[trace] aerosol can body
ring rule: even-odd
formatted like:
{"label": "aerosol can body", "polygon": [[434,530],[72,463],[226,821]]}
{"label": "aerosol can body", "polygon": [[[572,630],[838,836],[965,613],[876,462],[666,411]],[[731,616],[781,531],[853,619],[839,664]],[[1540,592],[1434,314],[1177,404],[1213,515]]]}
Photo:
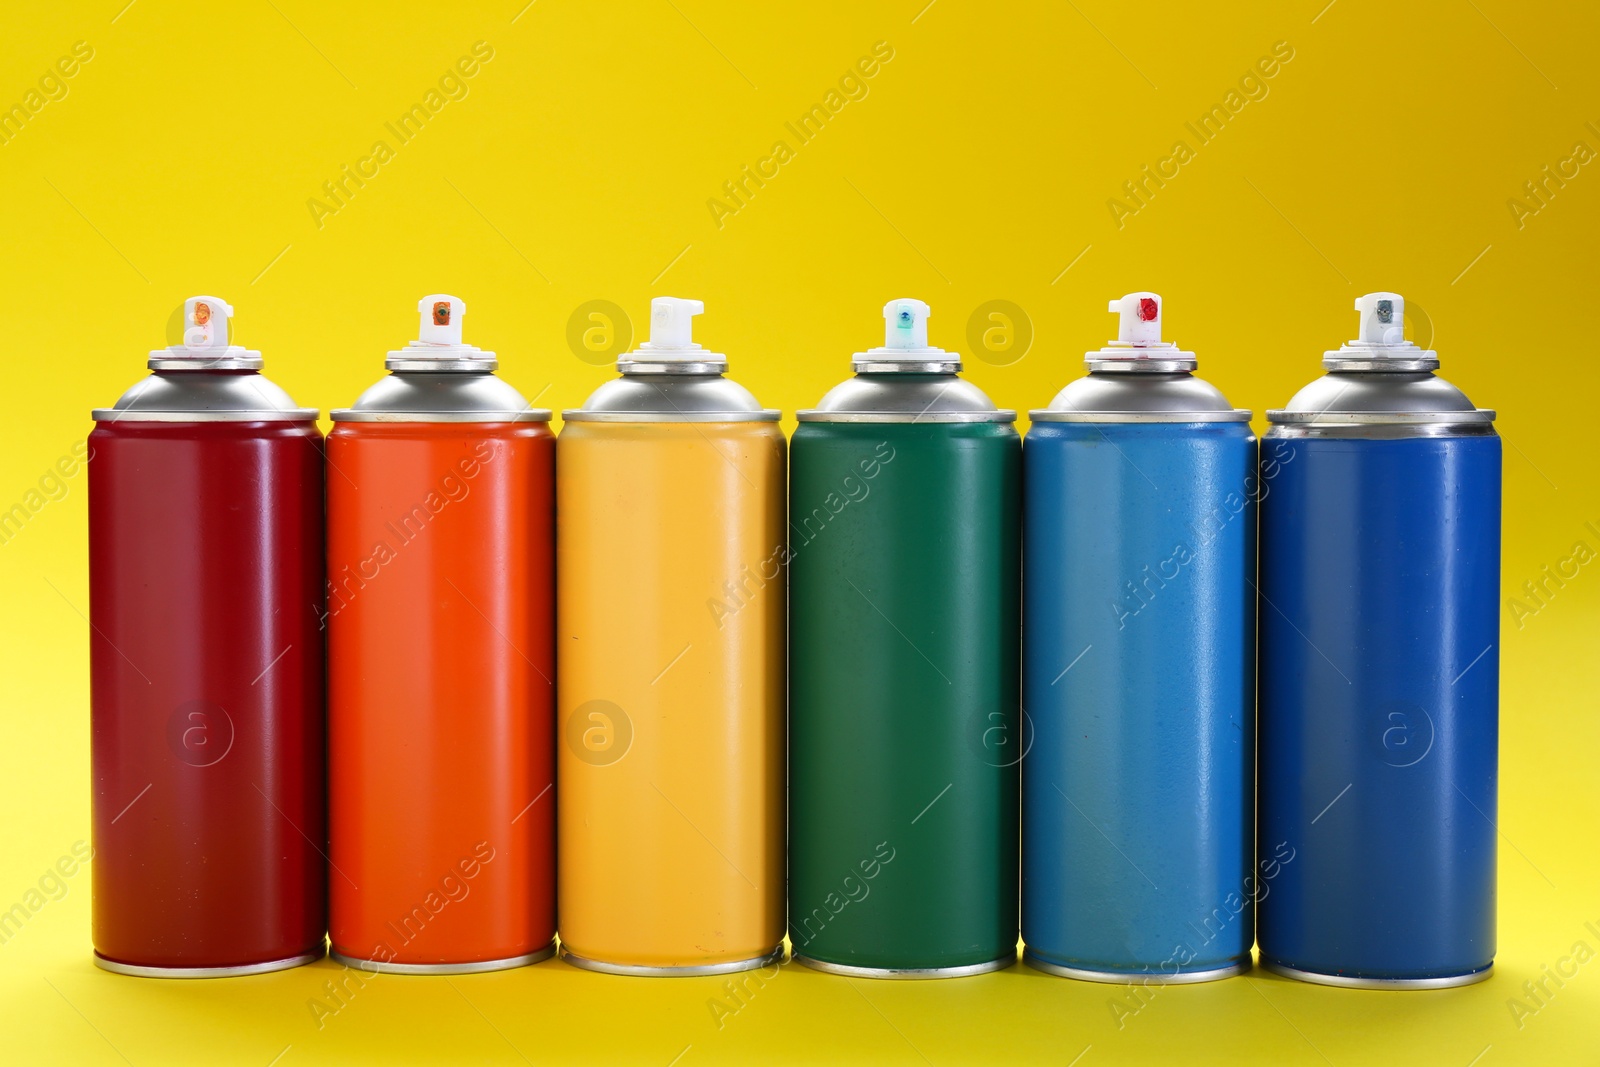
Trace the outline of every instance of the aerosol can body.
{"label": "aerosol can body", "polygon": [[261,353],[228,343],[231,307],[216,297],[186,300],[182,341],[150,353],[150,374],[109,409],[98,410],[88,444],[95,961],[110,970],[150,977],[206,977],[258,973],[319,959],[326,926],[324,840],[323,459],[316,409],[301,408],[260,373]]}
{"label": "aerosol can body", "polygon": [[1357,299],[1361,336],[1323,358],[1328,374],[1297,393],[1285,410],[1268,412],[1272,426],[1263,444],[1263,470],[1275,472],[1261,517],[1260,853],[1293,852],[1259,904],[1262,965],[1305,981],[1384,988],[1434,988],[1475,982],[1490,975],[1495,949],[1501,446],[1490,411],[1476,408],[1461,391],[1435,375],[1438,356],[1404,339],[1404,300],[1395,293],[1374,293]]}
{"label": "aerosol can body", "polygon": [[514,967],[548,957],[554,950],[553,630],[554,443],[547,410],[537,410],[496,374],[496,355],[462,343],[463,301],[440,293],[422,299],[420,339],[388,355],[389,375],[334,417],[329,443],[330,858],[331,943],[337,957],[369,970],[427,974],[463,973]]}
{"label": "aerosol can body", "polygon": [[959,377],[960,357],[927,344],[928,304],[905,298],[885,305],[886,344],[854,356],[855,376],[830,391],[815,410],[800,412],[791,465],[791,880],[788,927],[797,960],[819,969],[860,977],[943,978],[994,970],[1015,963],[1017,932],[1017,779],[1024,741],[1018,710],[1021,449],[1012,411],[999,410],[977,387]]}
{"label": "aerosol can body", "polygon": [[727,359],[691,341],[691,324],[701,302],[658,297],[652,304],[651,340],[618,361],[620,377],[599,388],[581,409],[566,411],[558,445],[559,725],[560,908],[562,955],[577,967],[634,976],[715,974],[770,965],[782,957],[785,795],[784,499],[785,446],[776,411],[762,408],[748,391],[724,377]]}
{"label": "aerosol can body", "polygon": [[1070,977],[1107,982],[1196,983],[1246,971],[1253,939],[1253,843],[1257,445],[1246,411],[1234,409],[1217,389],[1197,377],[1195,356],[1161,340],[1162,304],[1156,293],[1133,293],[1110,305],[1120,316],[1119,338],[1086,358],[1090,373],[1063,389],[1047,409],[1034,412],[1026,442],[1024,703],[1035,734],[1023,771],[1023,936],[1031,965]]}

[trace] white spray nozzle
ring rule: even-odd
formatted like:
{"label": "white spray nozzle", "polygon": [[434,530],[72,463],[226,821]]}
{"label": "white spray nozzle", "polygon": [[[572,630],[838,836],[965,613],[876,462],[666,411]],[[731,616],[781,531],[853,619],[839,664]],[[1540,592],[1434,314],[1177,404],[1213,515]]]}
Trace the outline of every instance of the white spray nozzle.
{"label": "white spray nozzle", "polygon": [[619,357],[619,367],[626,374],[631,365],[663,363],[678,364],[726,364],[726,356],[709,351],[693,340],[693,317],[704,313],[704,304],[701,300],[666,297],[658,297],[651,300],[650,338],[636,349]]}
{"label": "white spray nozzle", "polygon": [[1086,353],[1086,358],[1091,370],[1124,370],[1162,372],[1193,370],[1196,363],[1194,353],[1179,349],[1174,343],[1162,341],[1162,298],[1153,292],[1134,292],[1109,302],[1107,310],[1119,316],[1118,337],[1099,350]]}
{"label": "white spray nozzle", "polygon": [[912,369],[921,364],[941,364],[941,370],[960,369],[960,356],[928,344],[928,320],[932,312],[926,302],[912,298],[896,298],[884,304],[885,344],[855,355],[853,361],[859,372],[863,366],[878,365],[878,369]]}
{"label": "white spray nozzle", "polygon": [[466,309],[464,301],[446,294],[433,294],[419,300],[418,309],[420,314],[419,343],[425,345],[462,346],[462,322]]}
{"label": "white spray nozzle", "polygon": [[1363,295],[1355,300],[1354,307],[1360,314],[1360,329],[1359,340],[1366,343],[1391,345],[1404,343],[1404,297],[1387,291]]}
{"label": "white spray nozzle", "polygon": [[703,314],[705,304],[699,300],[668,297],[657,297],[651,301],[651,325],[649,346],[657,348],[684,348],[699,347],[692,341],[693,327],[693,316]]}
{"label": "white spray nozzle", "polygon": [[467,309],[464,300],[447,294],[431,294],[420,299],[417,304],[420,320],[418,338],[409,342],[405,348],[389,352],[386,364],[390,370],[413,371],[494,370],[498,364],[494,354],[463,342],[463,319]]}
{"label": "white spray nozzle", "polygon": [[228,320],[233,314],[233,308],[221,299],[211,296],[197,296],[186,299],[184,307],[184,322],[183,345],[187,348],[216,348],[225,349],[229,346],[230,334]]}
{"label": "white spray nozzle", "polygon": [[1360,317],[1359,336],[1335,351],[1325,351],[1323,363],[1330,370],[1375,370],[1430,371],[1438,367],[1437,352],[1423,348],[1405,338],[1405,300],[1398,294],[1386,292],[1364,294],[1353,302]]}
{"label": "white spray nozzle", "polygon": [[886,321],[885,348],[897,350],[925,350],[927,346],[927,320],[931,313],[929,305],[919,299],[901,298],[889,301],[884,307],[883,314]]}
{"label": "white spray nozzle", "polygon": [[1161,296],[1150,292],[1135,292],[1109,302],[1108,311],[1119,315],[1119,323],[1117,341],[1138,346],[1155,345],[1161,342],[1162,329],[1161,320]]}

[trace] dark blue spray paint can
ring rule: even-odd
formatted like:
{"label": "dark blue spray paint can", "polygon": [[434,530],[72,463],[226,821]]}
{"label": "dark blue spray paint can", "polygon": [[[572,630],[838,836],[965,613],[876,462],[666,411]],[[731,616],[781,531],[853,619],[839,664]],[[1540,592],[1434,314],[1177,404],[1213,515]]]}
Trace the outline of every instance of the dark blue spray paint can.
{"label": "dark blue spray paint can", "polygon": [[1086,356],[1090,374],[1065,388],[1047,410],[1034,411],[1024,450],[1024,705],[1034,736],[1023,766],[1023,936],[1032,966],[1069,977],[1109,982],[1195,982],[1228,977],[1249,968],[1254,931],[1253,847],[1257,446],[1246,411],[1233,409],[1217,389],[1194,376],[1195,356],[1161,340],[1160,297],[1136,292],[1110,305],[1121,317],[1118,341]]}
{"label": "dark blue spray paint can", "polygon": [[1436,376],[1437,355],[1403,339],[1403,298],[1380,292],[1360,297],[1361,338],[1325,355],[1328,374],[1298,393],[1285,411],[1272,411],[1261,464],[1270,489],[1261,504],[1260,637],[1260,854],[1289,856],[1261,898],[1258,912],[1262,966],[1302,980],[1348,986],[1427,988],[1466,984],[1489,976],[1495,951],[1495,893],[1501,492],[1501,446],[1490,411],[1475,408],[1458,389]]}

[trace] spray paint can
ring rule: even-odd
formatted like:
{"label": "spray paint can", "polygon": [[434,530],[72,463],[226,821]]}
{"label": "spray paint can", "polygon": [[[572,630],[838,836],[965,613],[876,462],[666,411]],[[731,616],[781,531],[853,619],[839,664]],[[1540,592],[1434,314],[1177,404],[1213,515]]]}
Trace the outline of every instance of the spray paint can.
{"label": "spray paint can", "polygon": [[323,576],[322,442],[314,409],[298,408],[284,391],[260,375],[261,353],[228,343],[231,306],[212,296],[187,299],[182,342],[150,353],[150,374],[109,409],[96,410],[88,444],[95,961],[108,970],[148,977],[210,977],[267,972],[320,958],[325,927],[323,711],[324,657],[320,628]]}
{"label": "spray paint can", "polygon": [[900,298],[885,305],[886,344],[854,357],[855,376],[830,391],[815,410],[799,412],[791,468],[791,876],[789,930],[796,960],[822,970],[868,978],[944,978],[995,970],[1015,963],[1017,935],[1017,768],[1022,740],[1018,720],[1020,443],[1012,411],[999,410],[979,389],[959,377],[959,356],[927,344],[928,304]]}
{"label": "spray paint can", "polygon": [[748,391],[725,378],[726,358],[691,341],[692,318],[704,309],[700,301],[659,298],[652,301],[651,340],[617,361],[621,376],[592,393],[582,409],[566,411],[558,446],[559,728],[559,890],[562,954],[571,964],[631,976],[716,974],[770,965],[782,957],[784,879],[785,449],[776,411],[762,408]]}
{"label": "spray paint can", "polygon": [[422,298],[420,339],[387,356],[389,375],[340,412],[328,440],[329,596],[330,940],[334,956],[370,970],[418,974],[467,973],[520,966],[549,956],[554,949],[553,630],[554,440],[542,411],[495,375],[496,357],[462,341],[463,301],[443,294]]}
{"label": "spray paint can", "polygon": [[1261,512],[1261,716],[1259,853],[1282,862],[1259,905],[1261,960],[1269,970],[1317,983],[1386,988],[1435,988],[1481,981],[1492,971],[1495,941],[1501,447],[1490,410],[1476,409],[1462,392],[1436,376],[1437,355],[1404,339],[1404,300],[1394,293],[1359,297],[1360,337],[1323,357],[1327,374],[1296,394],[1285,411],[1272,411],[1261,462],[1271,488]]}
{"label": "spray paint can", "polygon": [[1257,446],[1247,411],[1234,409],[1217,389],[1195,376],[1195,356],[1161,340],[1162,301],[1155,293],[1133,293],[1109,305],[1120,316],[1118,339],[1085,357],[1090,373],[1062,389],[1048,409],[1034,412],[1026,443],[1024,703],[1036,732],[1023,772],[1023,934],[1028,962],[1044,971],[1096,982],[1188,983],[1228,977],[1248,970],[1254,931],[1253,852]]}

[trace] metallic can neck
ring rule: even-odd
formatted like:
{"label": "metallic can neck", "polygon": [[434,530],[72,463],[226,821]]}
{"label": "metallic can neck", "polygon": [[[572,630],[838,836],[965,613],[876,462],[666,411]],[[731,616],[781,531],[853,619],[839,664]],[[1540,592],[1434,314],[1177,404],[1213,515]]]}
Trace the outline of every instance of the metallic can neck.
{"label": "metallic can neck", "polygon": [[[150,370],[159,372],[176,371],[260,371],[264,364],[261,352],[241,346],[223,343],[219,345],[196,345],[178,344],[149,351],[147,365]],[[226,340],[226,327],[222,338]]]}
{"label": "metallic can neck", "polygon": [[1432,372],[1440,368],[1436,351],[1422,348],[1409,341],[1382,343],[1363,340],[1347,342],[1337,350],[1325,351],[1322,363],[1325,369],[1332,373],[1357,373],[1370,374]]}
{"label": "metallic can neck", "polygon": [[661,375],[692,376],[721,376],[729,368],[726,359],[719,359],[688,361],[643,361],[627,359],[618,359],[616,366],[619,373],[626,376]]}
{"label": "metallic can neck", "polygon": [[211,371],[224,372],[261,371],[265,362],[260,355],[209,358],[205,357],[192,358],[179,356],[152,354],[147,363],[147,368],[156,373],[181,372],[206,372]]}
{"label": "metallic can neck", "polygon": [[1091,374],[1108,374],[1123,375],[1140,374],[1191,375],[1197,368],[1197,361],[1194,357],[1169,359],[1127,358],[1099,358],[1097,353],[1086,358],[1086,364]]}
{"label": "metallic can neck", "polygon": [[962,362],[954,359],[948,360],[910,361],[884,360],[858,357],[852,361],[852,369],[857,375],[896,374],[953,375],[959,373],[963,367]]}
{"label": "metallic can neck", "polygon": [[385,362],[385,369],[398,373],[433,373],[452,374],[475,373],[491,373],[498,369],[498,360],[494,358],[440,359],[410,359],[391,355]]}
{"label": "metallic can neck", "polygon": [[1398,359],[1394,358],[1380,358],[1366,359],[1328,353],[1323,360],[1323,366],[1331,374],[1347,373],[1376,374],[1395,373],[1430,373],[1438,370],[1440,363],[1436,356]]}

